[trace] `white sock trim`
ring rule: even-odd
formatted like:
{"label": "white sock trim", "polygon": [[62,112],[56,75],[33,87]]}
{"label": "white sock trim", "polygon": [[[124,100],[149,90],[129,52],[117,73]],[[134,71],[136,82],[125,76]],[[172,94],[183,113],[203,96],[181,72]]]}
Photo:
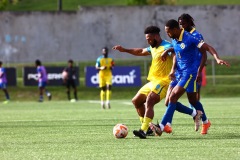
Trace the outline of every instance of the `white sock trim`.
{"label": "white sock trim", "polygon": [[104,105],[104,101],[101,101],[101,105]]}
{"label": "white sock trim", "polygon": [[159,124],[161,131],[165,130],[164,129],[164,125],[163,124]]}
{"label": "white sock trim", "polygon": [[207,118],[204,122],[203,120],[203,124],[207,124],[208,123],[208,119]]}
{"label": "white sock trim", "polygon": [[190,115],[193,117],[195,117],[197,114],[196,110],[193,110],[192,114]]}

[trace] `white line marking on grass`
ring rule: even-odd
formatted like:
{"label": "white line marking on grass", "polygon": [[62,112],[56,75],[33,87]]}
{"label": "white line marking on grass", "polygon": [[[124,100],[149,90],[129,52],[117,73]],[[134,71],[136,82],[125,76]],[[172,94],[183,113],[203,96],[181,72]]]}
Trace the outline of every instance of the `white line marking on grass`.
{"label": "white line marking on grass", "polygon": [[99,101],[98,101],[91,100],[87,102],[91,103],[100,103],[100,101]]}

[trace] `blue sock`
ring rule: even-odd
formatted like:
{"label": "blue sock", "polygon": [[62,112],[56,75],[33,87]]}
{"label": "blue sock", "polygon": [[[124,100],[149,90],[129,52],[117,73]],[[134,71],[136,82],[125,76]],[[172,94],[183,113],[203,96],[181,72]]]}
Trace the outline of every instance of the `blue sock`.
{"label": "blue sock", "polygon": [[162,125],[163,123],[164,127],[167,123],[168,122],[172,122],[172,117],[173,119],[174,112],[176,108],[176,103],[171,103],[171,101],[168,105],[167,109],[165,113],[161,122]]}
{"label": "blue sock", "polygon": [[191,108],[185,106],[179,102],[177,102],[176,106],[176,110],[181,113],[184,113],[190,115],[193,113],[193,109],[189,109]]}
{"label": "blue sock", "polygon": [[202,116],[202,121],[206,121],[207,118],[202,105],[199,101],[196,103],[196,106],[194,106],[196,110],[198,110],[202,111],[203,115]]}

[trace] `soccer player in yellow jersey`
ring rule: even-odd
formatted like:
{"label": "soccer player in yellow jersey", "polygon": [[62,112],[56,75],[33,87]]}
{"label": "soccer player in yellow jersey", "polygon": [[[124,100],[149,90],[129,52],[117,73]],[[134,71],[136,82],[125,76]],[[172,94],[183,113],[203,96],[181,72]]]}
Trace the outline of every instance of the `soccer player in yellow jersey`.
{"label": "soccer player in yellow jersey", "polygon": [[96,62],[96,69],[99,70],[99,86],[101,90],[100,94],[101,104],[102,109],[106,109],[105,108],[104,100],[106,99],[106,105],[108,108],[109,109],[111,108],[110,105],[111,90],[112,82],[112,69],[114,65],[114,61],[113,58],[109,57],[108,54],[108,48],[106,47],[105,46],[102,50],[102,55],[99,57],[98,58]]}
{"label": "soccer player in yellow jersey", "polygon": [[166,95],[167,90],[170,82],[169,76],[168,76],[171,70],[172,64],[172,59],[171,54],[167,56],[165,62],[161,58],[162,53],[167,49],[172,47],[171,43],[167,41],[162,39],[160,35],[160,29],[155,26],[149,26],[144,30],[146,40],[150,46],[146,48],[134,48],[130,49],[124,48],[119,45],[113,47],[113,49],[117,50],[121,52],[126,52],[133,55],[138,56],[145,56],[152,55],[152,60],[151,67],[147,78],[149,82],[142,87],[137,93],[132,100],[132,104],[133,103],[140,118],[142,124],[140,130],[134,130],[133,133],[136,136],[145,140],[149,126],[149,124],[152,120],[154,116],[154,105],[161,101]]}

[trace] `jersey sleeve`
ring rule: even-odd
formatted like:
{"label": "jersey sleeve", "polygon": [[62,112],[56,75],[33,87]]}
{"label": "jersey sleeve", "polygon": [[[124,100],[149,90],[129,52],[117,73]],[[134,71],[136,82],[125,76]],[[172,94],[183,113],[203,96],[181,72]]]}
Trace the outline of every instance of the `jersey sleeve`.
{"label": "jersey sleeve", "polygon": [[151,53],[151,47],[148,47],[146,48],[149,53]]}
{"label": "jersey sleeve", "polygon": [[189,38],[190,41],[199,48],[201,48],[201,47],[204,43],[204,41],[200,39],[195,36],[190,35]]}
{"label": "jersey sleeve", "polygon": [[41,73],[41,68],[39,66],[37,69],[37,73]]}
{"label": "jersey sleeve", "polygon": [[[167,42],[164,46],[164,51],[170,48],[173,48],[173,45],[169,42]],[[168,52],[168,55],[171,56],[172,52]]]}
{"label": "jersey sleeve", "polygon": [[101,67],[100,64],[100,59],[99,57],[96,61],[95,67]]}

